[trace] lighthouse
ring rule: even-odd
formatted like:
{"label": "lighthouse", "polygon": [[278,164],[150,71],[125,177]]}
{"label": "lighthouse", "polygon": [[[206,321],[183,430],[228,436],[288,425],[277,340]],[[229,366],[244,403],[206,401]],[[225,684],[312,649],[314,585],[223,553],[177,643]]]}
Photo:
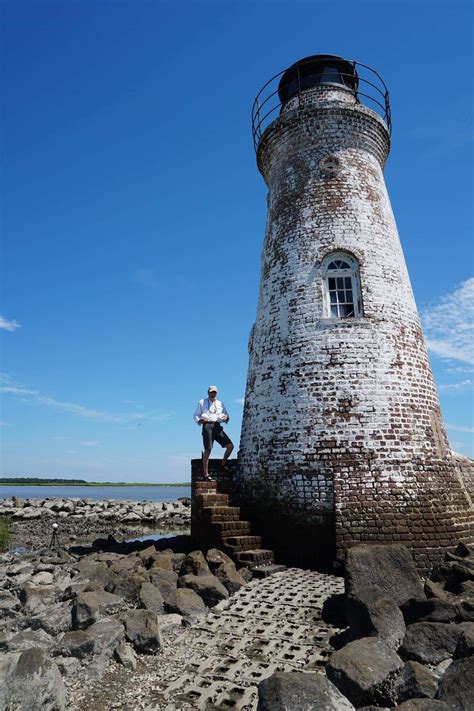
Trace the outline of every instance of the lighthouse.
{"label": "lighthouse", "polygon": [[472,461],[452,454],[448,443],[410,281],[383,173],[390,148],[391,116],[388,90],[379,74],[367,66],[332,55],[314,55],[297,62],[268,82],[255,100],[252,117],[257,166],[268,188],[268,213],[261,263],[261,277],[256,318],[249,340],[249,361],[236,487],[242,504],[269,544],[283,558],[310,563],[344,557],[347,548],[360,542],[406,543],[422,569],[439,559],[440,548],[473,538],[474,513],[467,484],[473,472]]}

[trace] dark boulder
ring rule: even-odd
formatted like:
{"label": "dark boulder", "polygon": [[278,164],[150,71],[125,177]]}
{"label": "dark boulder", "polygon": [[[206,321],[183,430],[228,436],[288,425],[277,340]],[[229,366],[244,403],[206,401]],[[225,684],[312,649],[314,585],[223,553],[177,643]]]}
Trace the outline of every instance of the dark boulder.
{"label": "dark boulder", "polygon": [[187,623],[193,623],[198,621],[206,615],[208,610],[202,599],[194,590],[186,588],[179,588],[176,592],[175,601],[174,605],[168,606],[169,612],[180,614],[185,619]]}
{"label": "dark boulder", "polygon": [[474,655],[474,623],[470,622],[462,625],[462,633],[457,645],[454,655],[454,659],[464,658]]}
{"label": "dark boulder", "polygon": [[286,711],[297,709],[307,711],[352,711],[354,707],[338,690],[330,681],[323,676],[296,672],[283,673],[279,672],[274,674],[260,683],[258,687],[258,702],[257,711]]}
{"label": "dark boulder", "polygon": [[418,622],[426,621],[439,622],[450,622],[455,620],[457,616],[457,610],[454,604],[433,597],[429,599],[412,598],[404,603],[401,607],[406,624],[409,625]]}
{"label": "dark boulder", "polygon": [[395,650],[399,647],[404,637],[406,628],[402,612],[391,598],[381,597],[367,604],[356,598],[348,598],[346,602],[347,616],[351,639],[373,636],[380,638],[391,648]]}
{"label": "dark boulder", "polygon": [[130,642],[137,651],[152,654],[157,652],[161,646],[161,636],[158,624],[158,618],[156,614],[148,610],[131,610],[126,613],[122,613],[126,639]]}
{"label": "dark boulder", "polygon": [[383,704],[390,705],[393,701],[391,691],[395,677],[404,664],[399,656],[382,641],[374,637],[368,637],[351,642],[332,654],[326,666],[326,672],[328,677],[347,698],[356,706],[371,704]]}
{"label": "dark boulder", "polygon": [[210,568],[202,552],[197,550],[188,554],[184,559],[181,565],[179,573],[180,577],[190,574],[198,576],[205,576],[210,575]]}
{"label": "dark boulder", "polygon": [[413,624],[408,626],[402,645],[399,651],[401,655],[408,659],[417,661],[421,663],[436,664],[451,657],[454,653],[462,633],[462,629],[458,625],[433,622],[422,622]]}
{"label": "dark boulder", "polygon": [[22,711],[61,711],[66,708],[66,694],[63,682],[57,665],[46,654],[43,650],[35,647],[23,652],[19,658],[16,666],[12,668],[6,682],[6,708]]}
{"label": "dark boulder", "polygon": [[399,703],[401,703],[412,698],[433,698],[437,692],[438,682],[433,673],[426,667],[415,661],[410,661],[405,664],[395,682],[394,687],[395,700]]}
{"label": "dark boulder", "polygon": [[474,707],[474,656],[453,661],[446,671],[440,682],[437,697],[441,701],[445,702],[451,711],[471,711]]}
{"label": "dark boulder", "polygon": [[397,706],[392,708],[392,711],[450,711],[450,707],[444,702],[432,699],[420,698],[415,698],[407,701]]}
{"label": "dark boulder", "polygon": [[186,587],[195,591],[202,599],[208,607],[212,607],[222,600],[228,599],[229,593],[222,583],[213,575],[199,576],[190,574],[178,578],[178,587]]}
{"label": "dark boulder", "polygon": [[350,548],[347,554],[346,563],[346,594],[368,604],[381,597],[388,597],[398,605],[402,604],[412,597],[419,598],[424,598],[423,586],[410,553],[406,547],[400,544],[386,545],[367,545],[363,544]]}

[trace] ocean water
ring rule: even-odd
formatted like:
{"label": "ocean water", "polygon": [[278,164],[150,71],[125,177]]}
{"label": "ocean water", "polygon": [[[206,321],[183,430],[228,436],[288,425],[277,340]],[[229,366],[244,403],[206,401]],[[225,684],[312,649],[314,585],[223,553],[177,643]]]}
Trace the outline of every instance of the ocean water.
{"label": "ocean water", "polygon": [[108,499],[117,500],[148,501],[158,502],[173,501],[179,498],[191,496],[191,486],[170,486],[156,487],[150,486],[132,487],[123,486],[117,487],[112,486],[96,487],[74,486],[8,486],[2,485],[0,489],[0,499],[13,497],[42,499],[51,498],[87,498],[97,500],[104,500]]}

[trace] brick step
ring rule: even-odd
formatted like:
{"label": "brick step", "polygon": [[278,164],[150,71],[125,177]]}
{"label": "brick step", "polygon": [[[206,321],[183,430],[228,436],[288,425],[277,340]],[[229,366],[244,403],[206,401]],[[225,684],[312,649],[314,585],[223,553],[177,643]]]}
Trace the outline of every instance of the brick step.
{"label": "brick step", "polygon": [[217,481],[199,481],[195,483],[195,490],[197,494],[205,493],[215,491],[217,490]]}
{"label": "brick step", "polygon": [[[250,529],[251,527],[250,522],[246,521],[238,520],[233,520],[229,521],[225,521],[217,522],[212,524],[212,529],[222,534],[223,537],[229,536],[250,534]],[[232,533],[229,531],[236,531],[234,530],[241,531],[238,533]]]}
{"label": "brick step", "polygon": [[222,540],[224,550],[233,554],[240,552],[258,548],[261,544],[261,536],[231,536],[229,537],[223,537]]}
{"label": "brick step", "polygon": [[274,554],[273,550],[265,549],[252,549],[250,550],[241,551],[235,553],[235,558],[240,565],[251,568],[257,566],[274,563]]}
{"label": "brick step", "polygon": [[213,492],[208,492],[210,493],[198,494],[197,497],[198,501],[205,507],[214,506],[221,506],[229,504],[229,495]]}
{"label": "brick step", "polygon": [[226,507],[216,506],[216,507],[203,508],[203,514],[206,518],[208,522],[213,523],[228,521],[236,521],[240,520],[240,507]]}
{"label": "brick step", "polygon": [[253,574],[254,578],[260,579],[268,577],[276,573],[281,572],[287,569],[287,566],[273,563],[260,565],[254,566],[248,566]]}

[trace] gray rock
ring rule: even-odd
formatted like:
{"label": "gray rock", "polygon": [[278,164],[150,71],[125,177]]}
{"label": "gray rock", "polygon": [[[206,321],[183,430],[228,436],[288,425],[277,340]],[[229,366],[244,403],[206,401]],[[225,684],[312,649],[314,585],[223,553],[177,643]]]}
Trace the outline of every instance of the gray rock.
{"label": "gray rock", "polygon": [[437,697],[441,701],[445,702],[451,711],[469,711],[474,709],[474,657],[459,659],[452,662],[440,682]]}
{"label": "gray rock", "polygon": [[327,676],[356,707],[373,703],[391,705],[393,700],[391,691],[394,680],[403,663],[399,656],[382,641],[374,637],[367,637],[349,643],[344,647],[331,655],[326,667]]}
{"label": "gray rock", "polygon": [[215,577],[223,584],[230,594],[237,592],[242,587],[246,584],[245,579],[237,572],[235,564],[231,561],[229,562],[224,562],[214,570]]}
{"label": "gray rock", "polygon": [[408,626],[406,632],[400,651],[405,658],[417,661],[423,663],[436,664],[453,655],[462,634],[462,629],[457,625],[433,622],[422,622],[413,624]]}
{"label": "gray rock", "polygon": [[62,677],[68,678],[74,676],[76,676],[81,666],[81,661],[75,657],[57,656],[54,660],[57,665]]}
{"label": "gray rock", "polygon": [[55,636],[70,629],[72,625],[71,606],[67,603],[59,603],[51,607],[45,609],[39,614],[31,617],[27,620],[30,627],[34,629],[42,629],[50,635]]}
{"label": "gray rock", "polygon": [[60,591],[58,587],[54,585],[35,585],[30,582],[26,582],[20,591],[20,600],[23,605],[25,613],[35,614],[55,602],[59,599]]}
{"label": "gray rock", "polygon": [[188,623],[193,623],[203,618],[207,613],[207,608],[202,599],[194,590],[186,588],[179,588],[176,592],[175,601],[174,605],[169,605],[169,611],[177,613],[185,618]]}
{"label": "gray rock", "polygon": [[209,549],[206,555],[207,562],[211,571],[213,571],[219,567],[222,563],[226,563],[233,564],[232,559],[222,551],[213,547],[212,549]]}
{"label": "gray rock", "polygon": [[125,642],[121,642],[115,650],[115,656],[118,662],[122,664],[125,668],[130,670],[134,672],[137,666],[137,661],[136,656],[133,649],[131,645]]}
{"label": "gray rock", "polygon": [[57,665],[47,657],[45,652],[38,648],[32,648],[21,653],[16,665],[11,671],[7,678],[6,691],[7,708],[17,709],[19,711],[61,711],[66,708],[66,695],[64,685]]}
{"label": "gray rock", "polygon": [[125,577],[118,577],[114,583],[110,591],[132,604],[137,605],[139,602],[139,595],[143,583],[147,581],[147,578],[142,575],[137,574],[133,574]]}
{"label": "gray rock", "polygon": [[72,624],[75,629],[85,629],[99,619],[99,607],[97,595],[93,592],[81,592],[77,594],[76,601],[72,608]]}
{"label": "gray rock", "polygon": [[465,599],[458,602],[457,599],[455,605],[458,619],[462,621],[474,621],[474,599]]}
{"label": "gray rock", "polygon": [[464,658],[474,655],[474,623],[469,622],[462,625],[462,633],[458,642],[454,655],[454,659]]}
{"label": "gray rock", "polygon": [[197,576],[206,576],[210,575],[210,569],[206,560],[202,552],[198,550],[196,550],[187,555],[182,562],[179,573],[180,577],[190,574]]}
{"label": "gray rock", "polygon": [[128,575],[135,571],[139,567],[143,565],[142,559],[138,555],[132,555],[126,556],[114,562],[113,563],[110,568],[111,571],[117,574],[124,573],[124,572]]}
{"label": "gray rock", "polygon": [[94,649],[94,639],[88,634],[86,630],[73,630],[65,633],[57,644],[53,651],[53,655],[70,656],[80,659],[83,659],[92,654]]}
{"label": "gray rock", "polygon": [[257,711],[288,711],[297,709],[303,711],[352,711],[354,707],[338,690],[331,682],[322,675],[308,674],[297,672],[283,673],[279,672],[274,674],[260,683],[258,687],[258,702]]}
{"label": "gray rock", "polygon": [[208,607],[212,607],[222,600],[228,599],[229,593],[222,583],[214,575],[200,576],[190,574],[178,578],[178,587],[185,587],[194,590],[202,599]]}
{"label": "gray rock", "polygon": [[111,618],[100,620],[85,630],[86,634],[93,642],[93,654],[97,655],[101,655],[107,658],[110,658],[119,644],[123,641],[125,632],[123,624],[119,620]]}
{"label": "gray rock", "polygon": [[381,639],[391,648],[395,650],[400,646],[406,632],[406,628],[402,613],[397,605],[392,599],[385,597],[380,597],[370,603],[366,603],[356,598],[348,596],[346,603],[347,616],[351,639],[373,636]]}
{"label": "gray rock", "polygon": [[182,616],[178,614],[173,613],[169,613],[160,617],[160,630],[164,631],[171,628],[183,626],[181,625],[186,622]]}
{"label": "gray rock", "polygon": [[421,697],[428,698],[434,698],[438,687],[438,681],[432,672],[426,667],[414,661],[410,661],[405,664],[395,682],[394,687],[394,692],[397,703],[401,703],[412,698],[417,698]]}
{"label": "gray rock", "polygon": [[172,553],[166,553],[162,552],[157,554],[156,558],[153,561],[150,570],[158,569],[162,569],[174,572],[173,557]]}
{"label": "gray rock", "polygon": [[17,610],[22,606],[18,598],[8,590],[2,589],[4,590],[0,590],[0,620],[10,615],[11,611],[12,612]]}
{"label": "gray rock", "polygon": [[173,611],[176,604],[176,593],[178,576],[172,571],[161,569],[156,569],[152,568],[149,573],[150,582],[159,590],[163,598],[165,604],[165,608],[169,611]]}
{"label": "gray rock", "polygon": [[21,631],[20,631],[7,641],[4,647],[8,652],[21,652],[33,647],[37,647],[47,651],[53,647],[55,643],[54,639],[42,629],[33,630],[31,629],[26,629]]}
{"label": "gray rock", "polygon": [[411,554],[405,546],[399,544],[387,545],[368,545],[364,544],[350,548],[347,554],[346,563],[346,594],[358,599],[366,603],[370,603],[380,597],[387,597],[391,599],[399,606],[411,598],[423,598],[424,594],[422,582],[416,570]]}
{"label": "gray rock", "polygon": [[159,589],[149,582],[144,582],[140,588],[139,597],[140,607],[153,611],[158,615],[164,614],[164,599]]}
{"label": "gray rock", "polygon": [[151,567],[153,563],[157,558],[159,554],[156,549],[153,545],[152,545],[141,551],[140,550],[138,554],[143,564],[147,569]]}
{"label": "gray rock", "polygon": [[161,648],[161,636],[158,624],[158,618],[156,614],[148,610],[130,610],[125,614],[123,619],[126,639],[130,642],[138,652],[155,653]]}
{"label": "gray rock", "polygon": [[450,711],[451,707],[444,702],[432,699],[416,698],[407,701],[393,708],[392,711],[396,708],[396,711]]}
{"label": "gray rock", "polygon": [[452,595],[450,592],[445,590],[441,584],[430,580],[426,580],[424,586],[424,590],[427,598],[435,598],[446,602],[450,602],[449,601]]}

